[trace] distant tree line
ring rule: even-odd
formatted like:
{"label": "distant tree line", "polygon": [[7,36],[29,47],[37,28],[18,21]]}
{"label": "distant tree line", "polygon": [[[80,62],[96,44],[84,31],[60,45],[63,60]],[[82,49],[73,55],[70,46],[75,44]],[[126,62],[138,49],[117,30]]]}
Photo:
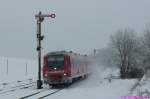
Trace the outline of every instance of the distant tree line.
{"label": "distant tree line", "polygon": [[146,28],[143,33],[140,33],[140,36],[132,29],[131,28],[119,29],[115,34],[111,35],[110,39],[110,43],[108,48],[100,50],[99,51],[98,56],[100,57],[99,59],[102,64],[106,66],[112,66],[110,67],[116,66],[120,68],[120,74],[121,78],[137,78],[142,77],[145,72],[149,69],[150,69],[150,27],[146,27]]}

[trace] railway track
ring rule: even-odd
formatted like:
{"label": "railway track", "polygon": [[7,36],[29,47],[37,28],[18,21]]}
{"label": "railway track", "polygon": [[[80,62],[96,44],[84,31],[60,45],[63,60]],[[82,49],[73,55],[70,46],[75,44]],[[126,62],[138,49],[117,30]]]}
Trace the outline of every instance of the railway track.
{"label": "railway track", "polygon": [[62,90],[63,89],[58,89],[60,90],[57,90],[53,92],[42,96],[37,99],[42,99],[49,96],[54,94]]}
{"label": "railway track", "polygon": [[13,86],[9,88],[3,89],[0,90],[0,95],[3,94],[16,91],[17,90],[25,89],[31,87],[35,86],[36,84],[36,82],[31,82],[22,84],[19,85]]}
{"label": "railway track", "polygon": [[26,84],[33,82],[31,78],[30,78],[26,80],[21,80],[10,82],[5,82],[0,84],[0,92],[6,89],[14,88],[18,87],[23,86]]}
{"label": "railway track", "polygon": [[28,98],[37,99],[42,99],[54,94],[59,92],[60,91],[64,89],[64,88],[55,90],[49,89],[44,89],[37,92],[32,93],[28,95],[18,98],[20,99],[24,99]]}
{"label": "railway track", "polygon": [[30,78],[28,79],[20,80],[9,82],[0,83],[0,86],[7,86],[12,84],[24,82],[28,81],[32,81],[34,79]]}
{"label": "railway track", "polygon": [[[22,81],[24,80],[21,81],[18,81],[14,82],[11,86],[11,82],[10,84],[6,84],[6,86],[0,89],[0,95],[3,95],[4,93],[4,95],[8,93],[15,92],[19,91],[20,90],[31,88],[36,86],[36,81],[32,81],[31,79],[29,80],[24,81],[26,80]],[[27,95],[19,98],[20,99],[27,99],[25,98],[34,99],[42,99],[49,96],[54,94],[62,90],[63,89],[64,89],[64,87],[59,89],[48,89],[50,88],[46,89],[48,88],[38,91],[37,89],[37,91]]]}

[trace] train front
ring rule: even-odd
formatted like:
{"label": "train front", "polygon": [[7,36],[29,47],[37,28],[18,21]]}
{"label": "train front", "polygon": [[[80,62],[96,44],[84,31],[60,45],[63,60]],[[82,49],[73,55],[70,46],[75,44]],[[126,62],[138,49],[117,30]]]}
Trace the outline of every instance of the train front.
{"label": "train front", "polygon": [[69,70],[68,72],[69,64],[69,57],[68,59],[67,55],[61,54],[49,54],[51,55],[46,55],[44,58],[43,75],[44,83],[46,83],[50,85],[53,85],[64,84],[68,83],[69,79]]}

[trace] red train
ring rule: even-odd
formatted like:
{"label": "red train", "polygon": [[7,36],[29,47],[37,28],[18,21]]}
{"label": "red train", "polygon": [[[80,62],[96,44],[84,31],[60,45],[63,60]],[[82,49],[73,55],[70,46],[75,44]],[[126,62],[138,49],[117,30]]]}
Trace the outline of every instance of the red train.
{"label": "red train", "polygon": [[90,68],[92,63],[89,57],[85,55],[81,55],[71,52],[62,51],[58,51],[56,52],[51,52],[45,55],[43,61],[43,75],[44,83],[48,84],[52,86],[60,84],[70,84],[75,80],[79,78],[84,78],[89,74],[91,73],[91,69]]}

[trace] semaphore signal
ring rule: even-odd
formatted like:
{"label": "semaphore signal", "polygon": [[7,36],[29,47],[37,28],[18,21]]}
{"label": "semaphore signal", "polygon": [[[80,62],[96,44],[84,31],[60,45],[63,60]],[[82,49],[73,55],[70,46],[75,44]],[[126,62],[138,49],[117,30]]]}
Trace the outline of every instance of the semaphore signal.
{"label": "semaphore signal", "polygon": [[41,35],[41,23],[43,22],[45,17],[55,18],[57,16],[54,14],[42,14],[41,10],[39,13],[35,15],[35,17],[37,21],[37,49],[36,49],[38,52],[38,76],[37,85],[37,89],[41,89],[42,87],[41,72],[41,42],[44,38],[44,35]]}

